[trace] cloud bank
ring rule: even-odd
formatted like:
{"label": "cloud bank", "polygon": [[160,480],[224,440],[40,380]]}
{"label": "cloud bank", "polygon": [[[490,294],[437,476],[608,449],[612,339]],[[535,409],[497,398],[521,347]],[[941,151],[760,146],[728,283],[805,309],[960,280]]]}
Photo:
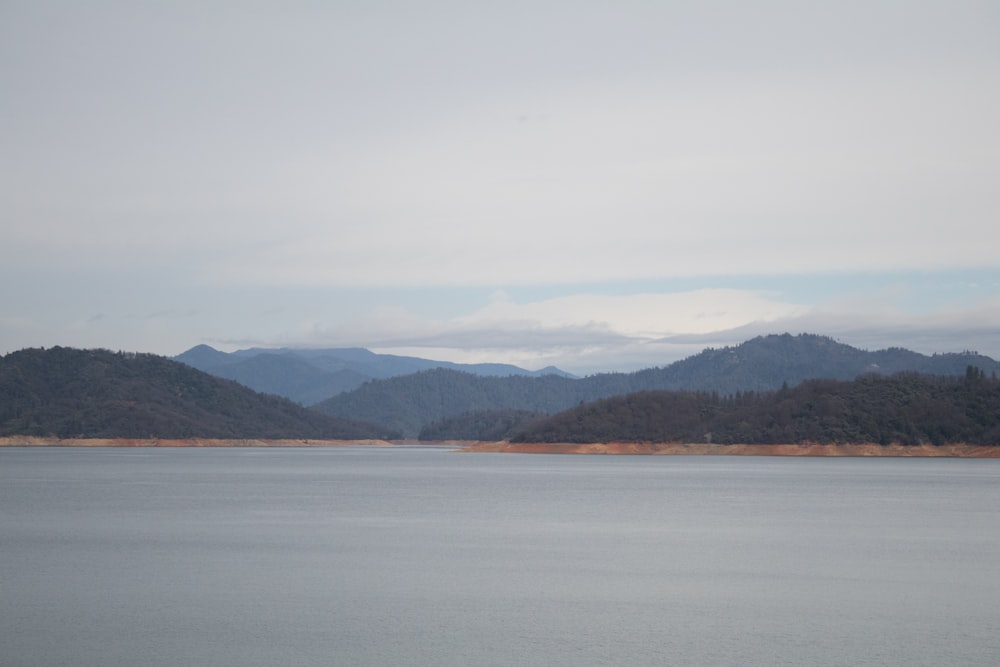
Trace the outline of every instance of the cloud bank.
{"label": "cloud bank", "polygon": [[[734,344],[749,333],[788,330],[835,334],[857,344],[990,350],[995,324],[1000,163],[1000,4],[973,1],[765,2],[511,2],[488,6],[452,2],[284,3],[137,3],[101,0],[87,3],[8,2],[0,10],[0,225],[0,279],[18,288],[0,292],[0,347],[67,344],[177,353],[195,343],[360,345],[380,349],[597,370],[666,363],[705,342]],[[934,286],[964,274],[987,279],[978,293]],[[879,289],[897,281],[907,294],[878,293],[870,301],[840,283]]]}

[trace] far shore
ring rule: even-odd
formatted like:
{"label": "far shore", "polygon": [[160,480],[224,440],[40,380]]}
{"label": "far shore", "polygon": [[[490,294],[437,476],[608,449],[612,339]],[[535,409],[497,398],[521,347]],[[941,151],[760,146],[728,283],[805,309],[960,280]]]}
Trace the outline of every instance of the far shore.
{"label": "far shore", "polygon": [[1000,446],[991,446],[960,444],[950,444],[937,446],[928,444],[911,446],[898,444],[881,445],[876,443],[836,444],[807,443],[803,444],[730,444],[678,443],[632,443],[624,442],[602,443],[516,443],[502,441],[467,443],[460,449],[464,452],[489,452],[535,454],[643,455],[710,455],[735,456],[859,457],[949,457],[972,458],[1000,458]]}
{"label": "far shore", "polygon": [[460,452],[483,453],[557,454],[624,455],[691,455],[836,457],[921,457],[1000,458],[1000,446],[974,445],[958,443],[937,446],[928,444],[910,446],[898,444],[882,445],[875,443],[837,444],[806,443],[802,444],[769,444],[641,443],[618,442],[604,443],[528,443],[464,441],[415,441],[304,439],[227,439],[193,438],[181,439],[75,438],[67,439],[31,436],[0,436],[0,447],[144,447],[227,448],[240,447],[311,448],[357,446],[387,447],[420,445],[453,447]]}
{"label": "far shore", "polygon": [[0,437],[0,447],[177,447],[200,448],[253,447],[305,447],[368,446],[390,446],[397,443],[381,440],[338,440],[316,439],[224,439],[202,438],[173,439],[89,438],[76,438],[64,439],[48,437],[23,436]]}

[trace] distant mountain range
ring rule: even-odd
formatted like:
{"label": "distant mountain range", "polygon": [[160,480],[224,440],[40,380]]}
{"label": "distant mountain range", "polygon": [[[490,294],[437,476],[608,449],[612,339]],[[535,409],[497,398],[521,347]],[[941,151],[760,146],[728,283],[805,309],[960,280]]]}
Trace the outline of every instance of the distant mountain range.
{"label": "distant mountain range", "polygon": [[233,381],[218,378],[160,356],[153,355],[55,347],[50,349],[26,349],[0,357],[0,435],[28,435],[67,438],[196,438],[277,439],[296,438],[319,439],[380,439],[396,436],[377,427],[308,410],[284,398],[260,394]]}
{"label": "distant mountain range", "polygon": [[[366,439],[370,438],[497,439],[519,431],[525,423],[605,398],[659,390],[684,390],[729,397],[793,387],[811,379],[851,380],[868,374],[889,375],[905,372],[944,376],[974,375],[990,382],[1000,373],[999,362],[973,352],[925,355],[899,348],[869,352],[850,347],[825,336],[784,334],[759,337],[733,347],[710,349],[667,366],[628,373],[605,373],[577,379],[555,369],[533,372],[500,364],[458,365],[416,358],[374,354],[364,349],[314,350],[249,350],[228,354],[201,345],[177,357],[183,363],[155,355],[61,348],[23,350],[0,357],[0,435],[34,435],[68,437],[247,438],[270,439],[303,438]],[[326,398],[308,409],[276,394],[295,395],[301,400],[330,391],[336,378],[355,388]],[[232,380],[216,377],[191,366],[227,374],[270,393],[266,396]],[[418,371],[391,377],[371,378],[413,370]]]}
{"label": "distant mountain range", "polygon": [[173,358],[210,374],[236,381],[259,392],[283,396],[303,405],[312,405],[341,393],[354,390],[370,380],[396,377],[437,368],[444,368],[489,377],[515,376],[538,377],[548,375],[575,377],[553,366],[533,372],[510,364],[463,364],[405,356],[378,354],[363,348],[300,349],[296,348],[281,348],[277,349],[255,348],[226,353],[205,345],[199,345]]}
{"label": "distant mountain range", "polygon": [[[594,400],[648,390],[689,390],[730,395],[740,392],[776,390],[785,384],[793,386],[812,378],[849,380],[868,373],[887,375],[902,372],[959,376],[971,365],[990,376],[1000,372],[1000,362],[970,351],[929,356],[899,348],[870,352],[854,348],[824,336],[783,334],[758,337],[733,347],[710,349],[667,366],[628,373],[599,374],[577,379],[558,376],[532,377],[483,377],[441,368],[410,375],[370,382],[353,391],[337,395],[314,406],[316,410],[332,415],[367,421],[417,438],[425,428],[456,416],[487,411],[518,411],[554,413]],[[429,433],[441,434],[440,429],[430,428]]]}

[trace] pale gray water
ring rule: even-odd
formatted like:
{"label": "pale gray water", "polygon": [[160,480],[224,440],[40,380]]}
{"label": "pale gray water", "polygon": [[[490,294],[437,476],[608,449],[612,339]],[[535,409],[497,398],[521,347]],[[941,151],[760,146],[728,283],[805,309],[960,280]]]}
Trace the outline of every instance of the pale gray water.
{"label": "pale gray water", "polygon": [[43,666],[527,665],[998,665],[1000,656],[1000,461],[571,456],[459,454],[442,449],[0,449],[0,665]]}

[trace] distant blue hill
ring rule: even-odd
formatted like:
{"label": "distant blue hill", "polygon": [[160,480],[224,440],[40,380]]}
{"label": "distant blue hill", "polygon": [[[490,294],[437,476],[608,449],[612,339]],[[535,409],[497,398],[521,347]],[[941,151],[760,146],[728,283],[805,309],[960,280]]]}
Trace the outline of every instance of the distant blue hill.
{"label": "distant blue hill", "polygon": [[460,371],[483,377],[501,377],[512,376],[539,377],[549,375],[571,378],[576,377],[552,366],[536,371],[530,371],[514,365],[493,363],[463,364],[414,357],[374,353],[364,348],[299,349],[295,348],[251,348],[228,353],[217,350],[207,345],[197,345],[172,359],[216,376],[236,381],[259,392],[286,397],[303,405],[312,405],[342,393],[356,389],[368,381],[396,377],[438,368]]}

